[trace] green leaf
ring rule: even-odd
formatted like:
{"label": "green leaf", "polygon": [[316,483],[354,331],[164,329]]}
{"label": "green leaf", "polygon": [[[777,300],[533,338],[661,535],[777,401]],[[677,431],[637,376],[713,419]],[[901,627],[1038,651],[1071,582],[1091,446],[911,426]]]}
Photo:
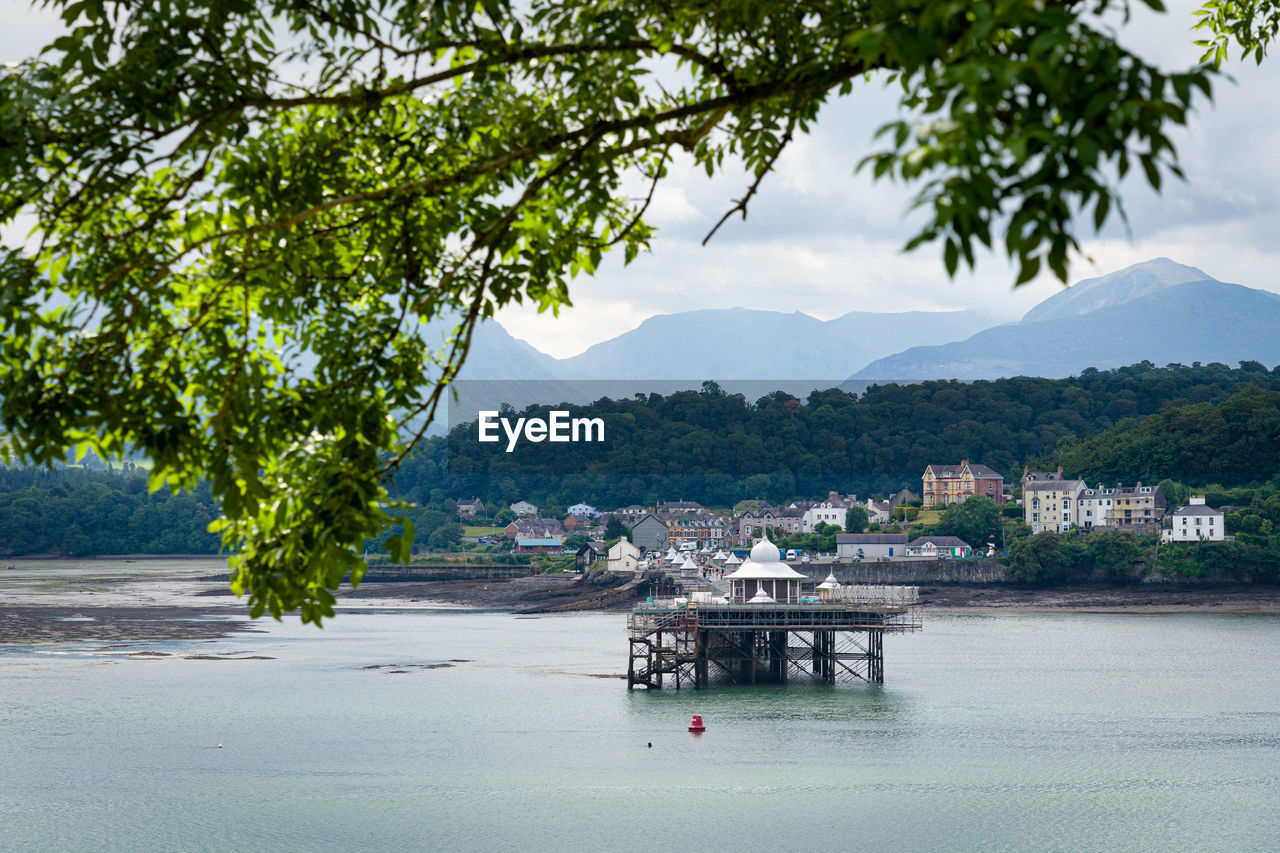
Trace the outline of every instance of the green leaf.
{"label": "green leaf", "polygon": [[1019,286],[1029,282],[1038,275],[1040,266],[1040,257],[1025,257],[1021,259],[1019,271],[1015,286]]}

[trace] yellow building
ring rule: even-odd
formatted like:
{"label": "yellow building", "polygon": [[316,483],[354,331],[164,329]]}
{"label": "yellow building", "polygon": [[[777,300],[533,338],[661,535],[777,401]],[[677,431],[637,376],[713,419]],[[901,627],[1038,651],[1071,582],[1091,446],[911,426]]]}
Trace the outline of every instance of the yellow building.
{"label": "yellow building", "polygon": [[1003,487],[1003,476],[984,465],[972,464],[966,458],[958,465],[928,465],[922,479],[924,508],[962,502],[973,495],[984,495],[998,504],[1004,504]]}
{"label": "yellow building", "polygon": [[1066,532],[1078,524],[1078,513],[1081,493],[1086,489],[1082,480],[1054,480],[1026,482],[1023,487],[1024,522],[1031,528],[1032,533],[1045,532]]}

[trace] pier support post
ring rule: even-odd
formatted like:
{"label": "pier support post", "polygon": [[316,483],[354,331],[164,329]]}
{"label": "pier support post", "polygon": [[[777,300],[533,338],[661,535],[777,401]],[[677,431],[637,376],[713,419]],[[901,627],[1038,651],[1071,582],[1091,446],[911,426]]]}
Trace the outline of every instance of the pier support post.
{"label": "pier support post", "polygon": [[695,687],[704,688],[709,685],[708,636],[707,629],[697,629],[695,643]]}
{"label": "pier support post", "polygon": [[868,681],[874,684],[884,684],[883,656],[883,630],[873,629],[868,631]]}
{"label": "pier support post", "polygon": [[768,658],[771,678],[774,682],[783,683],[787,682],[787,641],[788,631],[769,631],[769,651]]}

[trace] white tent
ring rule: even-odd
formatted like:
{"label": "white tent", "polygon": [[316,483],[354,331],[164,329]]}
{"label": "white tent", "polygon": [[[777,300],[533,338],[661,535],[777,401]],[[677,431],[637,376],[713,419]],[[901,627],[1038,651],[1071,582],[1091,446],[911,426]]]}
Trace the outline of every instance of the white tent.
{"label": "white tent", "polygon": [[723,562],[727,560],[728,556],[721,550],[717,550],[712,559],[713,562]]}

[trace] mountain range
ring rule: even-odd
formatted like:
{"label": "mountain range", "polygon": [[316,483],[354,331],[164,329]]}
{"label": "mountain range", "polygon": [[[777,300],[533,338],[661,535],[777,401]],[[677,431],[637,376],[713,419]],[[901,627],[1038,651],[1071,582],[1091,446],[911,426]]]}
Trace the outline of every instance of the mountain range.
{"label": "mountain range", "polygon": [[1270,367],[1280,364],[1280,296],[1270,292],[1218,281],[1197,269],[1161,257],[1102,277],[1080,282],[1039,303],[1017,323],[990,328],[961,341],[935,346],[913,347],[875,361],[852,374],[858,379],[973,379],[1023,375],[1057,378],[1074,375],[1089,367],[1105,369],[1146,361],[1161,365],[1171,363],[1259,361]]}
{"label": "mountain range", "polygon": [[[576,356],[558,360],[511,336],[494,320],[478,327],[462,378],[560,382],[590,379],[623,381],[637,390],[647,382],[668,386],[674,380],[833,380],[976,379],[1020,375],[1065,377],[1089,367],[1104,369],[1148,360],[1156,364],[1256,360],[1272,367],[1280,362],[1280,295],[1217,280],[1196,268],[1161,257],[1070,286],[1032,308],[1016,323],[993,326],[991,318],[976,311],[883,313],[852,312],[826,322],[804,314],[736,308],[702,310],[650,317],[633,330],[593,346]],[[902,342],[927,339],[937,344],[901,349]]]}
{"label": "mountain range", "polygon": [[558,360],[509,335],[495,320],[478,326],[463,377],[470,379],[614,380],[789,379],[819,378],[838,381],[849,374],[851,366],[864,365],[918,335],[945,342],[958,341],[991,325],[991,318],[976,311],[879,313],[852,312],[826,322],[800,312],[789,313],[739,308],[698,310],[650,317],[633,330],[593,346],[578,355]]}

